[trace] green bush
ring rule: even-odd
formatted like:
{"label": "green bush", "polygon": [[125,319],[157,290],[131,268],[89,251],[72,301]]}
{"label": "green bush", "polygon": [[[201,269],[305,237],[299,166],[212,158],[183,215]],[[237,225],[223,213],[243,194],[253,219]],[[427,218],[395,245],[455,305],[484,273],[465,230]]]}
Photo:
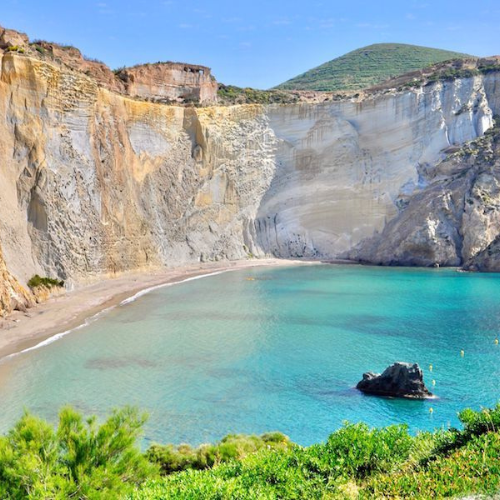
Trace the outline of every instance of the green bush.
{"label": "green bush", "polygon": [[500,432],[500,403],[492,409],[483,409],[480,411],[475,411],[469,408],[464,410],[459,413],[459,419],[463,425],[463,429],[461,430],[454,428],[445,433],[441,434],[438,438],[435,452],[437,455],[446,454],[460,447],[465,445],[475,437],[483,435],[492,432]]}
{"label": "green bush", "polygon": [[24,53],[25,51],[26,50],[22,47],[16,46],[10,46],[6,48],[7,53],[8,52],[13,52]]}
{"label": "green bush", "polygon": [[8,434],[0,439],[0,499],[47,498],[110,499],[121,498],[150,500],[159,499],[251,499],[430,498],[457,497],[482,494],[493,495],[500,492],[500,404],[490,410],[475,411],[468,409],[459,414],[463,428],[411,436],[403,425],[374,429],[362,424],[346,424],[331,435],[325,443],[304,447],[293,444],[282,433],[271,433],[260,436],[229,435],[216,444],[192,448],[188,446],[153,445],[144,455],[136,445],[146,418],[131,407],[115,412],[99,427],[94,416],[86,420],[70,407],[61,410],[57,429],[27,412]]}
{"label": "green bush", "polygon": [[59,280],[47,277],[41,277],[36,273],[28,282],[28,287],[33,289],[37,287],[44,286],[48,288],[57,287],[64,287],[64,281]]}
{"label": "green bush", "polygon": [[[405,426],[393,426],[382,429],[372,429],[363,424],[348,424],[331,435],[326,443],[304,448],[292,444],[284,449],[271,449],[263,448],[240,459],[234,459],[207,470],[188,470],[170,475],[160,480],[150,480],[128,497],[133,500],[188,499],[293,499],[358,498],[362,499],[381,498],[439,498],[472,494],[495,494],[500,490],[500,434],[499,430],[500,410],[498,405],[494,410],[480,411],[465,410],[459,415],[465,427],[460,431],[426,433],[410,436]],[[460,436],[451,451],[442,447],[443,439],[452,435]]]}
{"label": "green bush", "polygon": [[291,92],[280,90],[260,90],[249,88],[242,88],[230,85],[219,84],[218,95],[219,100],[224,104],[288,104],[298,102],[299,98],[297,95]]}
{"label": "green bush", "polygon": [[148,478],[155,477],[157,468],[148,462],[136,445],[146,418],[135,409],[128,407],[115,412],[101,425],[97,425],[96,418],[92,417],[86,420],[72,408],[66,407],[61,410],[57,429],[27,412],[8,434],[0,439],[0,499],[44,498],[117,498]]}
{"label": "green bush", "polygon": [[363,478],[374,472],[390,471],[397,464],[408,459],[415,439],[409,434],[406,426],[392,426],[381,429],[370,429],[366,424],[348,424],[330,436],[326,444],[312,446],[307,453],[316,464],[317,470],[330,476],[346,478]]}
{"label": "green bush", "polygon": [[431,462],[410,469],[406,468],[394,474],[387,474],[375,476],[365,485],[359,497],[363,499],[380,498],[416,498],[420,499],[462,497],[470,495],[480,499],[479,495],[496,495],[500,490],[500,433],[490,433],[474,437],[464,446],[457,449],[449,456],[438,456]]}
{"label": "green bush", "polygon": [[269,449],[286,449],[292,446],[288,437],[279,432],[265,434],[261,436],[231,435],[225,436],[217,445],[205,444],[195,448],[185,444],[176,447],[172,445],[153,445],[147,450],[146,455],[151,462],[159,465],[163,475],[188,469],[203,470],[236,459],[240,460],[252,453],[264,448]]}

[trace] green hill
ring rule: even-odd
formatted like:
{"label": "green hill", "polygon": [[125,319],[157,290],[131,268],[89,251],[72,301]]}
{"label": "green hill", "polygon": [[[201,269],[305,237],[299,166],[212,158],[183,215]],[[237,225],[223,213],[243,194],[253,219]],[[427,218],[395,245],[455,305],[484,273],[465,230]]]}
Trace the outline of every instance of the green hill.
{"label": "green hill", "polygon": [[451,59],[473,57],[469,55],[449,51],[405,44],[389,43],[385,44],[375,44],[355,50],[315,68],[308,71],[277,86],[278,89],[299,90],[333,91],[342,90],[360,90],[382,82],[392,77],[398,76],[408,72],[418,70],[430,65]]}

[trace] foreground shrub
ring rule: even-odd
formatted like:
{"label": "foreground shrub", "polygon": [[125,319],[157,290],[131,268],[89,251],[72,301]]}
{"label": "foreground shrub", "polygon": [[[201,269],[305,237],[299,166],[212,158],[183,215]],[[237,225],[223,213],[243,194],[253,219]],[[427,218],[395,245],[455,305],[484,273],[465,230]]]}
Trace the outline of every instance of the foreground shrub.
{"label": "foreground shrub", "polygon": [[0,499],[32,499],[105,499],[126,498],[130,500],[197,499],[238,500],[267,499],[414,498],[425,499],[484,494],[493,495],[500,493],[500,405],[495,408],[481,411],[465,410],[459,414],[464,428],[409,436],[406,426],[392,426],[380,429],[373,429],[363,424],[348,424],[332,434],[325,443],[303,448],[292,443],[280,432],[255,436],[230,435],[214,445],[203,445],[197,448],[186,446],[154,445],[144,454],[135,446],[146,418],[135,409],[127,408],[115,412],[100,426],[94,416],[86,420],[72,408],[64,408],[60,413],[57,429],[27,412],[8,434],[0,439]]}
{"label": "foreground shrub", "polygon": [[449,456],[438,456],[432,461],[411,469],[405,469],[395,474],[386,474],[373,477],[362,491],[360,498],[416,498],[420,499],[462,497],[472,495],[468,498],[484,498],[477,495],[497,495],[500,491],[500,433],[488,433],[473,438],[464,446],[457,449]]}
{"label": "foreground shrub", "polygon": [[117,498],[127,492],[133,486],[156,474],[156,467],[149,463],[136,446],[136,442],[141,433],[146,417],[133,408],[128,407],[114,412],[102,425],[98,425],[94,416],[84,421],[82,416],[70,407],[61,409],[57,430],[41,419],[26,413],[5,437],[0,438],[0,499],[47,498]]}
{"label": "foreground shrub", "polygon": [[169,498],[176,499],[260,499],[345,498],[348,492],[358,492],[355,482],[377,472],[385,472],[393,470],[395,466],[407,460],[416,439],[409,435],[406,426],[392,426],[385,429],[371,429],[363,424],[346,424],[343,428],[332,434],[326,443],[305,448],[289,444],[284,448],[271,449],[264,447],[240,460],[233,460],[205,471],[190,470],[168,476],[162,481],[152,481],[136,491],[131,498],[148,500]]}
{"label": "foreground shrub", "polygon": [[295,445],[282,449],[271,450],[264,448],[239,460],[233,460],[207,470],[188,470],[170,475],[160,480],[150,480],[127,497],[133,500],[187,499],[275,499],[416,498],[420,499],[458,497],[474,494],[495,495],[500,491],[500,405],[494,409],[481,411],[465,410],[459,416],[465,427],[461,430],[428,432],[410,436],[405,426],[393,426],[381,429],[372,429],[363,424],[348,424],[331,435],[326,443],[305,448]]}
{"label": "foreground shrub", "polygon": [[391,470],[395,465],[408,459],[415,440],[408,432],[407,426],[401,425],[378,429],[370,429],[366,424],[353,424],[347,423],[343,428],[332,434],[324,445],[315,445],[309,448],[308,455],[311,461],[319,471],[331,477],[352,478],[361,479],[374,472],[383,472]]}
{"label": "foreground shrub", "polygon": [[205,444],[195,448],[185,444],[176,447],[172,445],[153,445],[148,449],[146,456],[150,461],[159,465],[163,475],[188,469],[202,470],[236,459],[240,460],[250,454],[263,448],[270,449],[286,449],[292,446],[288,437],[279,432],[265,434],[261,436],[228,435],[215,445]]}
{"label": "foreground shrub", "polygon": [[463,425],[463,429],[461,430],[454,428],[438,436],[435,454],[440,455],[448,453],[460,447],[465,445],[475,437],[483,435],[492,432],[500,432],[500,403],[492,409],[483,409],[480,411],[475,411],[469,408],[464,410],[459,413],[459,419]]}

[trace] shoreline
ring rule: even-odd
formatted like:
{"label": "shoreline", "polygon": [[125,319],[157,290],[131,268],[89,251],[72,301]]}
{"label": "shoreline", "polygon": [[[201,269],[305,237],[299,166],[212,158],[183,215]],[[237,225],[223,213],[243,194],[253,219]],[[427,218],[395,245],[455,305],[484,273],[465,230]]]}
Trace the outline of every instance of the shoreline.
{"label": "shoreline", "polygon": [[134,301],[144,295],[159,288],[213,275],[233,271],[258,267],[283,267],[288,266],[321,264],[321,261],[289,260],[268,258],[264,259],[219,262],[202,264],[200,263],[156,271],[149,273],[128,273],[117,278],[108,278],[94,284],[84,286],[60,296],[51,297],[49,300],[30,309],[25,313],[16,311],[0,322],[0,364],[16,356],[55,341],[72,332],[88,325],[108,310]]}

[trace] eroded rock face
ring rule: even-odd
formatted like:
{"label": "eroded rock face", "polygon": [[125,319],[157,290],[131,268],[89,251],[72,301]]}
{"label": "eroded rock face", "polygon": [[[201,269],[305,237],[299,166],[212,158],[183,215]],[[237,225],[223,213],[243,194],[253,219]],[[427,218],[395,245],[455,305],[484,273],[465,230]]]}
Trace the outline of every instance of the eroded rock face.
{"label": "eroded rock face", "polygon": [[59,65],[64,69],[71,69],[81,73],[95,80],[98,85],[111,91],[141,99],[163,102],[216,103],[218,85],[209,68],[203,66],[171,62],[141,65],[131,68],[126,68],[113,72],[107,65],[100,61],[84,57],[78,48],[68,45],[64,45],[43,41],[30,42],[26,34],[0,27],[0,50],[7,50]]}
{"label": "eroded rock face", "polygon": [[49,55],[52,60],[59,62],[70,68],[94,79],[97,84],[114,92],[121,93],[125,93],[125,87],[122,81],[116,77],[113,71],[104,63],[96,60],[90,60],[84,57],[80,50],[75,47],[69,46],[62,46],[55,44],[42,41],[38,43],[32,51],[39,47],[44,50],[44,54]]}
{"label": "eroded rock face", "polygon": [[14,310],[24,311],[28,308],[33,306],[35,302],[35,297],[16,280],[7,269],[3,257],[2,251],[0,246],[0,317],[4,317]]}
{"label": "eroded rock face", "polygon": [[426,387],[423,380],[423,374],[418,364],[413,364],[400,362],[396,362],[384,370],[382,374],[370,372],[363,374],[363,379],[357,384],[356,388],[365,393],[374,395],[415,399],[425,399],[433,396]]}
{"label": "eroded rock face", "polygon": [[[60,278],[73,286],[131,270],[145,270],[193,262],[261,256],[332,258],[345,256],[383,264],[456,265],[465,262],[487,269],[496,269],[495,242],[499,232],[498,145],[495,133],[461,148],[464,142],[476,140],[493,127],[493,115],[500,110],[500,77],[491,74],[404,91],[320,104],[215,106],[203,108],[172,106],[130,99],[103,86],[95,78],[62,65],[16,53],[0,54],[0,210],[0,237],[8,270],[22,283],[35,274]],[[78,62],[79,55],[70,51],[71,57]]]}
{"label": "eroded rock face", "polygon": [[261,106],[238,106],[223,108],[184,108],[131,100],[102,88],[84,74],[68,71],[39,60],[6,53],[1,60],[0,87],[0,131],[0,183],[0,205],[5,216],[0,219],[0,237],[8,267],[25,282],[35,273],[64,280],[71,286],[130,270],[151,269],[190,262],[245,258],[256,249],[248,229],[274,173],[274,136]]}
{"label": "eroded rock face", "polygon": [[131,96],[138,96],[159,101],[191,101],[205,103],[216,103],[218,84],[211,74],[210,68],[202,66],[176,63],[158,63],[156,64],[147,64],[121,70],[117,75],[124,85],[126,93]]}
{"label": "eroded rock face", "polygon": [[458,266],[464,265],[466,269],[495,271],[500,268],[495,243],[500,233],[500,136],[496,128],[486,136],[458,150],[434,166],[428,166],[421,169],[421,188],[412,195],[400,199],[400,213],[388,222],[380,233],[363,241],[354,249],[345,254],[350,258],[383,265]]}
{"label": "eroded rock face", "polygon": [[[464,80],[434,84],[412,91],[369,96],[362,100],[312,105],[273,106],[268,109],[270,125],[277,137],[276,172],[270,188],[263,200],[255,223],[258,240],[265,251],[281,257],[335,258],[348,256],[371,262],[393,263],[459,265],[463,257],[456,249],[460,237],[455,223],[439,223],[433,210],[442,218],[455,217],[453,202],[447,194],[439,201],[433,201],[435,192],[414,204],[423,219],[420,224],[413,222],[418,215],[410,215],[395,231],[388,224],[398,217],[411,196],[423,196],[423,189],[428,183],[425,170],[436,179],[436,191],[442,186],[433,167],[442,161],[446,149],[477,138],[493,126],[493,111],[481,76]],[[391,253],[375,250],[368,239],[377,233],[383,233],[380,244],[386,241]],[[404,248],[399,248],[398,243],[403,238],[409,242]],[[457,181],[457,189],[464,188],[462,181]],[[351,251],[359,244],[359,253]],[[404,234],[398,231],[405,223]],[[436,232],[438,243],[433,245]],[[493,95],[500,90],[491,90]]]}
{"label": "eroded rock face", "polygon": [[0,26],[0,49],[5,49],[9,47],[18,46],[24,46],[28,44],[29,40],[28,36],[26,34],[12,30],[4,28]]}

